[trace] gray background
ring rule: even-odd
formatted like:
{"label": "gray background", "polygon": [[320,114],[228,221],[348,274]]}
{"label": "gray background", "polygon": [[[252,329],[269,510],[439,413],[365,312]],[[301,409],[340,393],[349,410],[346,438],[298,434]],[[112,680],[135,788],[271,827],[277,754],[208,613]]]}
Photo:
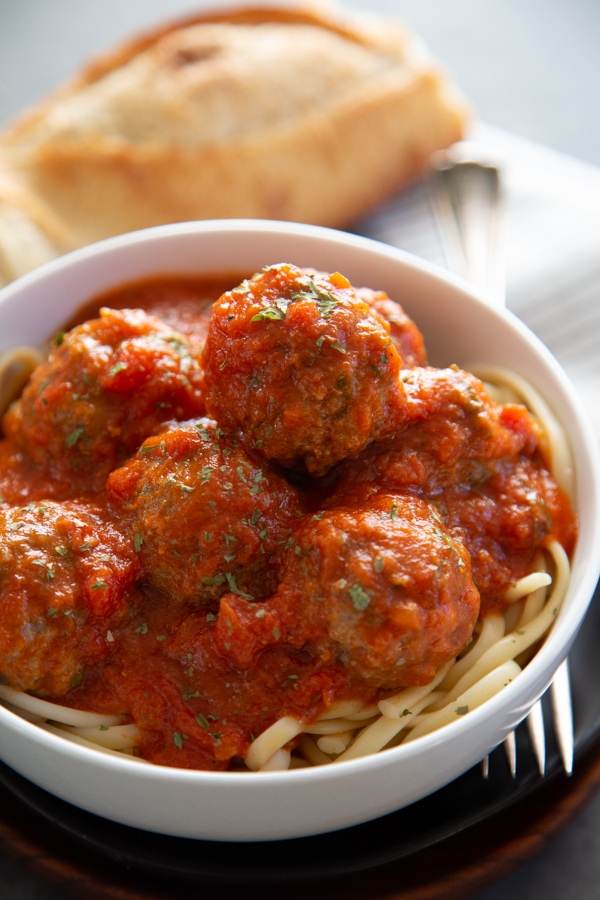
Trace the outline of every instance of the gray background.
{"label": "gray background", "polygon": [[[600,52],[600,0],[363,0],[345,0],[345,6],[392,14],[406,20],[454,73],[458,82],[474,104],[481,120],[596,165],[600,165]],[[72,73],[93,53],[106,49],[125,35],[159,20],[219,3],[154,0],[0,0],[0,126]],[[543,852],[506,879],[477,895],[477,900],[501,900],[514,896],[522,900],[569,900],[573,897],[600,900],[600,797],[593,798],[577,820]],[[0,897],[4,900],[64,900],[65,895],[52,889],[4,854],[0,845]]]}

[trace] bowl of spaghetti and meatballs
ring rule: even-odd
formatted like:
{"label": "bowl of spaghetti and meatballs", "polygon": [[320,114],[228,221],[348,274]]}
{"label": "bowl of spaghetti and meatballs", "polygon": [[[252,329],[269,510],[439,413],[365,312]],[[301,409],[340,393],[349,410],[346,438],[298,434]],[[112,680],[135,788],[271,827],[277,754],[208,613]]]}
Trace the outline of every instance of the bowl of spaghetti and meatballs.
{"label": "bowl of spaghetti and meatballs", "polygon": [[473,766],[504,739],[548,686],[582,624],[599,573],[594,551],[600,537],[598,461],[589,425],[570,383],[548,351],[512,314],[494,310],[451,275],[395,249],[349,234],[295,224],[227,220],[166,226],[115,238],[57,260],[4,289],[0,299],[4,371],[32,359],[21,385],[4,398],[0,483],[0,554],[3,591],[0,642],[0,743],[2,760],[48,791],[108,819],[159,833],[212,840],[274,840],[332,831],[384,815],[430,794]]}

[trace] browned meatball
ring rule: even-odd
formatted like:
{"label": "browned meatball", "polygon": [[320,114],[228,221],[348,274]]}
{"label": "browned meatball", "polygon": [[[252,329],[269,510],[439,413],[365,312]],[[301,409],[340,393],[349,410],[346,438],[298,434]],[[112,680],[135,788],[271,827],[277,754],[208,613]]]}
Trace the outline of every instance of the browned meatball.
{"label": "browned meatball", "polygon": [[[246,649],[258,650],[260,642],[273,643],[273,631],[285,643],[310,651],[325,664],[341,662],[354,682],[372,689],[392,689],[430,682],[440,666],[457,655],[469,640],[479,612],[479,594],[472,580],[469,557],[462,543],[445,530],[434,506],[410,495],[378,494],[365,498],[362,503],[331,509],[306,518],[294,534],[295,546],[286,552],[278,593],[261,606],[261,618],[243,612],[243,601],[230,596],[226,598],[231,620],[244,622],[249,635],[238,664],[252,664]],[[217,624],[217,638],[223,630],[220,620]]]}
{"label": "browned meatball", "polygon": [[304,466],[310,473],[323,474],[337,461],[360,452],[368,443],[385,432],[402,413],[405,392],[399,378],[401,362],[390,336],[390,325],[365,303],[342,275],[309,274],[292,265],[282,264],[270,267],[222,296],[213,308],[202,361],[205,368],[207,412],[225,428],[238,432],[246,446],[285,467]]}
{"label": "browned meatball", "polygon": [[62,695],[79,682],[84,667],[105,658],[111,648],[111,631],[129,612],[131,600],[126,593],[138,573],[138,562],[133,544],[116,530],[99,507],[68,501],[62,504],[51,502],[31,504],[26,507],[0,508],[0,677],[16,689]]}
{"label": "browned meatball", "polygon": [[473,576],[481,593],[481,615],[506,607],[506,592],[509,587],[532,570],[536,554],[544,547],[550,538],[558,540],[570,555],[573,551],[577,534],[577,523],[566,495],[557,485],[538,459],[530,459],[521,457],[498,464],[484,482],[468,492],[458,486],[447,488],[440,499],[440,511],[449,527],[461,535],[471,557]]}
{"label": "browned meatball", "polygon": [[519,405],[501,406],[492,399],[483,383],[470,373],[457,368],[439,369],[419,367],[404,371],[403,378],[406,389],[406,418],[402,428],[367,448],[360,459],[342,463],[337,474],[340,485],[337,493],[341,498],[351,497],[357,483],[370,482],[395,490],[423,491],[429,498],[435,497],[449,485],[458,485],[462,491],[485,482],[501,461],[510,458],[516,459],[520,453],[532,455],[539,448],[540,430],[524,407]]}
{"label": "browned meatball", "polygon": [[227,590],[239,591],[243,594],[266,596],[273,589],[269,560],[273,551],[286,541],[299,514],[299,498],[295,489],[277,475],[252,461],[241,447],[229,439],[209,420],[202,420],[174,428],[147,440],[133,458],[110,475],[107,484],[109,497],[116,511],[123,516],[138,547],[144,579],[176,600],[199,603],[210,602]]}
{"label": "browned meatball", "polygon": [[201,370],[190,346],[183,337],[157,319],[139,310],[103,310],[100,317],[72,329],[54,347],[47,362],[37,369],[22,396],[5,417],[4,424],[6,435],[13,438],[35,464],[75,476],[91,477],[96,486],[101,486],[109,471],[130,454],[165,420],[204,414]]}
{"label": "browned meatball", "polygon": [[541,430],[524,406],[517,404],[499,405],[493,401],[482,382],[467,372],[455,368],[443,370],[423,368],[408,371],[405,376],[407,391],[407,427],[369,447],[359,459],[341,463],[336,474],[339,480],[327,502],[329,506],[351,502],[355,493],[370,485],[370,490],[410,491],[434,502],[446,527],[460,536],[470,555],[473,577],[481,594],[481,614],[506,606],[505,595],[510,585],[530,571],[536,554],[552,533],[570,553],[574,546],[577,527],[567,496],[557,486],[543,461]]}
{"label": "browned meatball", "polygon": [[407,368],[426,365],[427,359],[426,349],[423,336],[416,324],[407,314],[400,304],[389,297],[385,292],[372,290],[367,288],[360,288],[358,292],[361,298],[365,300],[371,308],[386,320],[390,326],[390,333],[395,346],[401,358],[403,368]]}

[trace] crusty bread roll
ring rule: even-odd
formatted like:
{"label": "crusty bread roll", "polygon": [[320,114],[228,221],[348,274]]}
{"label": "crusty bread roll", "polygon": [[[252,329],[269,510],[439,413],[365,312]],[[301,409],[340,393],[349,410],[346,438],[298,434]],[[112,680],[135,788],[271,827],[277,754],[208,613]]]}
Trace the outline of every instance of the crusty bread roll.
{"label": "crusty bread roll", "polygon": [[462,138],[468,114],[466,103],[417,39],[400,25],[333,7],[253,7],[212,13],[173,23],[134,39],[94,62],[67,84],[0,134],[0,282],[8,281],[49,258],[107,236],[166,222],[228,217],[273,218],[344,227],[424,171],[432,152]]}

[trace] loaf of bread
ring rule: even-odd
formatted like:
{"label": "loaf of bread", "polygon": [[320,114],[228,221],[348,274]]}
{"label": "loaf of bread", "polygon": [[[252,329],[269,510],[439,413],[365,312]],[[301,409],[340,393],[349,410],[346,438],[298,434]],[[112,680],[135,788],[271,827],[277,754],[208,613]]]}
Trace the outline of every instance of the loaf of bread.
{"label": "loaf of bread", "polygon": [[431,153],[463,137],[469,108],[446,74],[412,33],[398,24],[331,6],[223,9],[172,23],[131,40],[96,61],[0,134],[0,283],[8,281],[52,257],[107,236],[167,222],[226,217],[257,217],[346,227],[427,169]]}

